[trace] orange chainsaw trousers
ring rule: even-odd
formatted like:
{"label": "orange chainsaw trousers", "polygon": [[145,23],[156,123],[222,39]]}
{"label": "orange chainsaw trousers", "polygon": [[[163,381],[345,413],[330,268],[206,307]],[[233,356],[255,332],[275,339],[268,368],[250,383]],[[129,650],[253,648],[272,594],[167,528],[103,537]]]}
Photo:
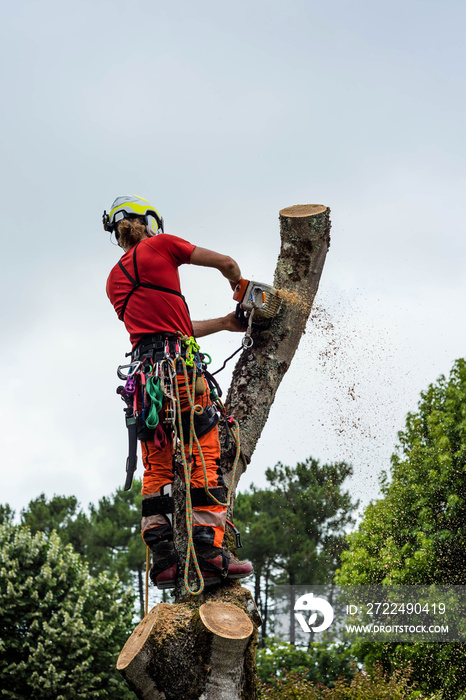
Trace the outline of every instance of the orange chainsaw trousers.
{"label": "orange chainsaw trousers", "polygon": [[[158,449],[152,440],[141,440],[142,457],[144,468],[142,493],[144,498],[152,497],[161,495],[162,489],[173,482],[173,448],[171,439],[164,449]],[[216,547],[222,546],[226,522],[227,512],[226,506],[214,505],[193,506],[193,538],[207,532],[212,545]],[[218,468],[221,451],[217,425],[198,438],[205,465],[209,490],[223,484]],[[201,454],[195,440],[193,440],[191,478],[191,488],[203,488],[205,482]],[[141,527],[143,537],[151,529],[151,541],[156,533],[153,529],[168,524],[167,516],[160,514],[143,517]],[[181,412],[191,410],[183,373],[178,376]],[[203,408],[212,405],[206,381],[203,377],[205,388],[204,394],[195,395],[195,405]],[[187,443],[184,448],[187,460],[189,448]]]}

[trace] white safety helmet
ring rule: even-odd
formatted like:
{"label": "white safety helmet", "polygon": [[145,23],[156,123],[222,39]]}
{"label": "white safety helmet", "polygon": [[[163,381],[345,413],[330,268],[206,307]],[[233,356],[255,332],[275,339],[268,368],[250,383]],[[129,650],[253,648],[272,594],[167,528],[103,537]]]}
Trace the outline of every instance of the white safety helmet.
{"label": "white safety helmet", "polygon": [[133,194],[132,196],[118,196],[113,203],[109,215],[105,210],[102,218],[104,229],[107,231],[113,232],[118,221],[135,216],[144,217],[148,235],[153,236],[164,232],[164,224],[163,219],[155,208],[146,200]]}

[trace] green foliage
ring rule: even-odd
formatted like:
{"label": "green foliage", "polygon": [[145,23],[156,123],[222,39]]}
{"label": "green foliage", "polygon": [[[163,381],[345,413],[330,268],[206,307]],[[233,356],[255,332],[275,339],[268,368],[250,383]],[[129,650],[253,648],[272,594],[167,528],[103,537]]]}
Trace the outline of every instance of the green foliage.
{"label": "green foliage", "polygon": [[111,578],[105,573],[95,577],[90,576],[87,565],[71,546],[65,546],[57,534],[31,533],[27,527],[4,525],[0,528],[0,681],[2,697],[18,700],[29,698],[33,700],[68,700],[72,698],[134,698],[114,668],[118,654],[132,630],[132,594],[124,593],[117,578]]}
{"label": "green foliage", "polygon": [[97,572],[107,570],[112,574],[117,574],[124,583],[130,586],[132,573],[145,571],[146,547],[142,539],[140,530],[141,516],[141,482],[136,480],[129,492],[120,487],[109,497],[104,497],[100,499],[97,506],[90,504],[90,534],[86,554],[92,571]]}
{"label": "green foliage", "polygon": [[14,517],[14,512],[8,504],[4,505],[0,504],[0,525],[6,524],[12,522]]}
{"label": "green foliage", "polygon": [[[405,430],[399,433],[400,448],[393,456],[391,482],[385,474],[382,481],[383,498],[369,506],[357,531],[349,537],[350,549],[342,554],[343,564],[336,577],[339,584],[466,584],[466,362],[462,359],[455,363],[448,379],[443,376],[422,393],[417,412],[407,415]],[[381,662],[389,672],[399,664],[411,662],[414,676],[426,692],[434,692],[442,688],[446,699],[456,700],[466,689],[466,650],[462,644],[360,645],[359,653],[366,663]]]}
{"label": "green foliage", "polygon": [[255,598],[263,620],[262,631],[262,645],[267,635],[270,607],[268,603],[268,593],[270,581],[285,584],[319,585],[331,583],[342,549],[346,546],[344,532],[345,528],[354,521],[351,514],[358,504],[352,502],[350,495],[342,490],[343,481],[352,473],[351,467],[343,462],[321,466],[317,460],[309,458],[293,467],[285,466],[280,463],[266,471],[266,477],[271,487],[258,490],[253,484],[249,492],[237,494],[234,515],[236,524],[244,534],[244,548],[240,554],[253,562],[255,575]]}
{"label": "green foliage", "polygon": [[342,555],[343,565],[338,577],[339,582],[356,584],[385,583],[410,585],[432,583],[466,585],[466,361],[458,360],[453,367],[449,380],[443,377],[421,394],[418,413],[408,414],[405,430],[399,433],[401,455],[392,455],[392,478],[390,483],[385,474],[382,483],[383,498],[368,507],[358,531],[350,536],[350,550]]}
{"label": "green foliage", "polygon": [[414,691],[409,681],[409,671],[396,671],[390,679],[384,675],[381,669],[375,668],[370,675],[361,671],[356,671],[352,680],[340,679],[336,681],[332,688],[319,684],[315,685],[307,680],[305,672],[284,673],[282,677],[271,683],[260,682],[260,700],[409,700],[436,700],[433,696],[428,699]]}
{"label": "green foliage", "polygon": [[329,645],[321,643],[312,643],[308,649],[299,649],[290,644],[279,642],[268,642],[265,649],[257,650],[257,671],[260,679],[265,682],[272,677],[279,678],[284,672],[301,674],[304,679],[313,683],[319,682],[326,685],[333,685],[340,676],[350,681],[354,674],[354,669],[349,648],[342,645]]}
{"label": "green foliage", "polygon": [[350,514],[358,505],[352,502],[349,493],[341,490],[344,480],[353,473],[351,467],[343,462],[335,464],[321,466],[317,460],[309,458],[293,467],[284,466],[280,463],[266,471],[266,476],[271,488],[259,490],[252,486],[250,493],[238,494],[235,503],[235,519],[241,522],[246,534],[244,554],[261,570],[268,561],[284,571],[289,584],[321,584],[330,582],[345,543],[343,533],[346,526],[354,521]]}
{"label": "green foliage", "polygon": [[72,544],[75,551],[81,554],[86,554],[87,544],[90,534],[90,524],[88,518],[79,508],[79,504],[75,496],[53,496],[49,501],[44,494],[41,494],[38,498],[31,500],[26,508],[21,511],[21,523],[29,528],[32,533],[41,532],[45,534],[51,534],[55,529],[64,544]]}
{"label": "green foliage", "polygon": [[[97,506],[89,504],[90,516],[84,513],[75,497],[55,496],[49,500],[43,494],[30,502],[27,508],[21,512],[21,522],[30,528],[33,533],[42,532],[48,534],[55,530],[64,544],[72,544],[75,550],[84,556],[89,565],[91,574],[96,575],[103,572],[118,576],[123,583],[128,586],[132,585],[136,574],[139,593],[139,603],[142,617],[143,603],[143,573],[145,569],[146,549],[140,533],[141,509],[141,481],[136,480],[129,492],[119,487],[111,496],[100,499]],[[4,506],[5,518],[9,517],[9,506]],[[0,523],[2,514],[0,509]]]}

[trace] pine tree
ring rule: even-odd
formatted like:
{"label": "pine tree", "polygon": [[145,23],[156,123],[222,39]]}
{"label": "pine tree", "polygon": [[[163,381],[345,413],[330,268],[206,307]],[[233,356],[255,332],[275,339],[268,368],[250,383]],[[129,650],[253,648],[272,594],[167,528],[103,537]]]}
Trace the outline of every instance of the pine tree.
{"label": "pine tree", "polygon": [[[260,577],[264,575],[268,578],[274,569],[274,581],[291,585],[322,585],[331,583],[345,545],[345,529],[354,522],[352,515],[358,504],[352,502],[350,494],[342,489],[344,480],[352,474],[352,468],[344,462],[320,466],[318,461],[310,457],[292,468],[279,463],[274,467],[266,470],[266,477],[271,487],[257,490],[253,485],[247,494],[238,494],[235,503],[235,519],[244,531],[244,555],[253,562],[256,573],[256,602],[260,587]],[[261,604],[261,614],[268,613],[267,595],[262,601],[260,596]],[[291,634],[294,643],[293,628],[294,616],[290,616]],[[267,636],[267,630],[263,628],[263,636]]]}

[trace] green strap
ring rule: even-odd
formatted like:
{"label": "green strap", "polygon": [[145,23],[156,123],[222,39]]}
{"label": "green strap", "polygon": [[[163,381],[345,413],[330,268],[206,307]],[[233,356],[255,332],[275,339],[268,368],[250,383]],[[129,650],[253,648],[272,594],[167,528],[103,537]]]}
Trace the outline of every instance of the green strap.
{"label": "green strap", "polygon": [[162,408],[164,395],[160,385],[160,378],[148,377],[146,385],[146,391],[151,401],[150,409],[145,421],[146,425],[149,429],[155,429],[159,422],[159,414]]}

